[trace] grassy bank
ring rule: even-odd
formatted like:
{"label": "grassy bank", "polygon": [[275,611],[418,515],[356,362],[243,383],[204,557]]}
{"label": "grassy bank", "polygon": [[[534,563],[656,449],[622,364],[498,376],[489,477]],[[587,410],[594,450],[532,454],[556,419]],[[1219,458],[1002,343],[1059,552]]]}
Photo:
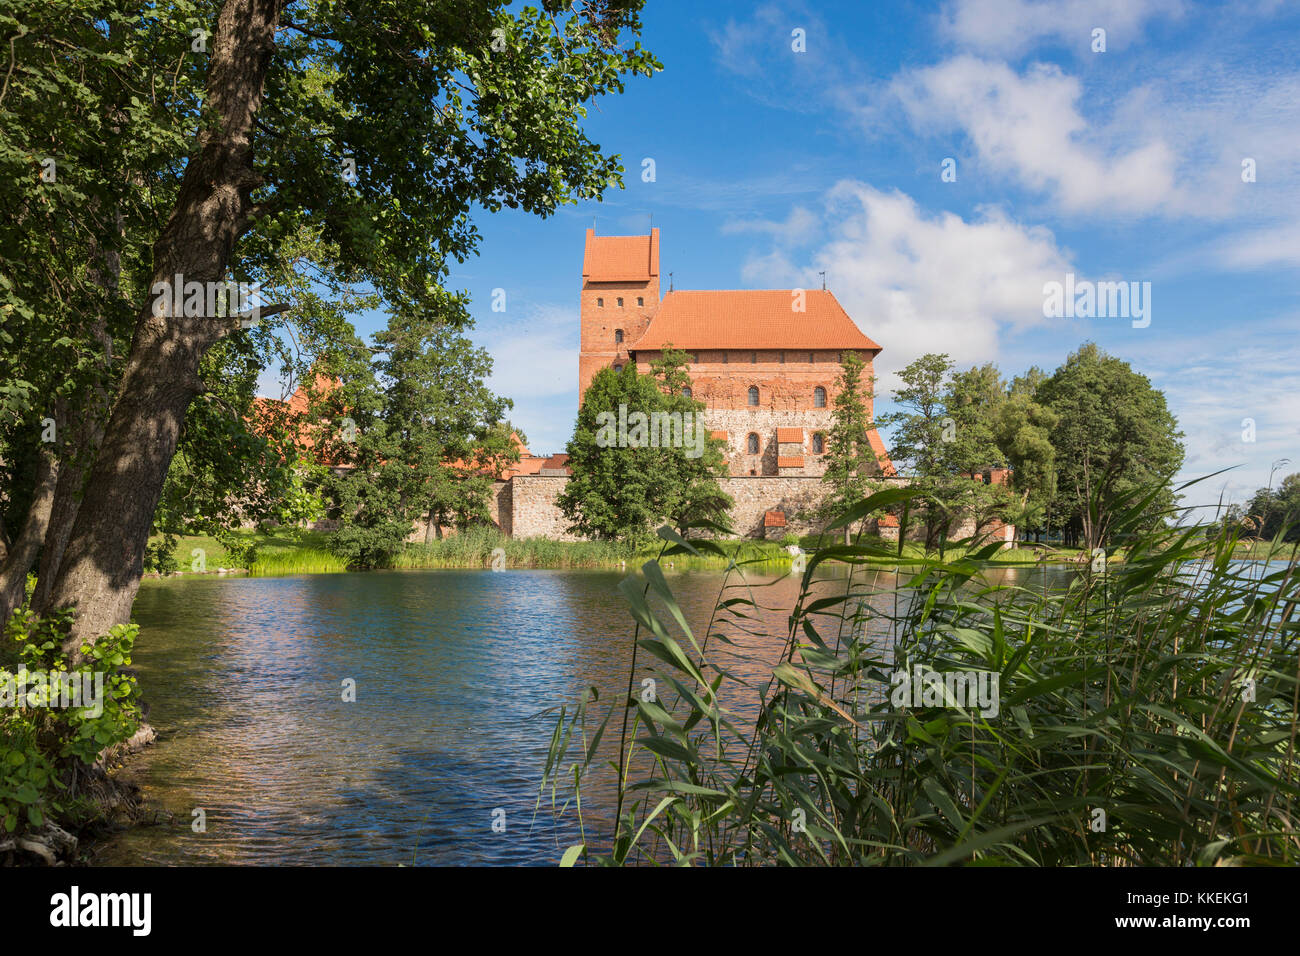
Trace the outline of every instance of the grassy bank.
{"label": "grassy bank", "polygon": [[[477,528],[439,540],[410,544],[390,562],[393,569],[490,568],[496,548],[503,550],[505,568],[564,569],[612,569],[639,565],[657,554],[656,546],[640,550],[603,540],[570,542],[539,538],[513,539],[492,528]],[[194,550],[202,549],[208,574],[220,569],[243,570],[254,576],[341,572],[347,570],[344,561],[329,550],[329,533],[285,530],[270,535],[246,530],[239,532],[240,544],[254,546],[254,560],[244,564],[219,542],[210,536],[187,536],[179,538],[173,554],[183,574],[193,573]],[[725,570],[731,560],[755,570],[785,571],[792,560],[783,541],[734,539],[717,542],[727,557],[715,554],[674,556],[672,564],[675,570]],[[1048,560],[1055,563],[1079,559],[1080,552],[1072,548],[1050,552],[1028,548],[1005,549],[992,560],[997,563],[1020,564]],[[891,557],[875,556],[870,562],[883,565],[920,563],[926,558],[925,548],[913,542],[905,543],[900,555],[896,544],[865,536],[861,543],[889,550]],[[839,542],[825,536],[811,535],[798,538],[800,546],[808,553]],[[945,557],[956,558],[968,553],[965,548],[948,549]]]}
{"label": "grassy bank", "polygon": [[[638,550],[622,544],[600,541],[567,542],[541,538],[511,539],[494,528],[480,527],[427,543],[410,543],[388,566],[394,569],[490,568],[496,548],[504,552],[504,568],[557,569],[615,569],[638,566],[656,555],[658,546]],[[211,536],[179,537],[173,555],[183,575],[195,573],[196,550],[201,550],[207,574],[221,569],[245,571],[253,576],[330,573],[348,570],[343,560],[329,550],[329,532],[282,529],[267,535],[249,529],[238,532],[239,545],[253,548],[253,561],[243,561]],[[671,558],[672,570],[725,570],[731,560],[751,570],[784,573],[791,565],[786,540],[733,539],[716,542],[724,554],[678,555]],[[900,552],[897,543],[865,535],[856,542],[872,549],[866,563],[884,566],[913,566],[939,556],[915,542],[905,542]],[[994,564],[1078,563],[1086,559],[1079,549],[1020,547],[1004,549],[988,560]],[[843,543],[839,536],[811,535],[798,538],[799,546],[809,553]],[[942,556],[950,561],[970,553],[972,549],[948,547]],[[1111,553],[1108,561],[1122,560],[1122,553]]]}

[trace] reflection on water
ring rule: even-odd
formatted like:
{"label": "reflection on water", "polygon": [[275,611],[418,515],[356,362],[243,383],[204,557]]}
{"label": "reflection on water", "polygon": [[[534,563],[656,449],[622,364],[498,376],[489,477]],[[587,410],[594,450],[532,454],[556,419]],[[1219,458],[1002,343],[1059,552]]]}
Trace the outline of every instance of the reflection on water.
{"label": "reflection on water", "polygon": [[[250,579],[212,578],[149,582],[140,591],[134,614],[142,629],[135,657],[160,743],[138,758],[150,804],[174,814],[174,823],[128,830],[105,845],[95,861],[102,864],[553,864],[575,834],[557,831],[545,807],[534,816],[537,787],[554,718],[535,719],[539,712],[576,699],[584,686],[596,685],[603,706],[625,692],[632,620],[616,587],[621,575],[613,572],[441,570]],[[725,624],[725,633],[761,662],[738,675],[757,684],[783,648],[798,580],[787,576],[753,591],[763,609],[748,627]],[[669,578],[688,622],[703,635],[723,579],[720,574],[690,573]],[[602,793],[584,794],[585,809],[600,816]],[[206,834],[191,831],[192,811],[206,813]],[[343,702],[343,681],[356,681],[356,703]],[[505,810],[505,833],[491,829],[496,807]]]}

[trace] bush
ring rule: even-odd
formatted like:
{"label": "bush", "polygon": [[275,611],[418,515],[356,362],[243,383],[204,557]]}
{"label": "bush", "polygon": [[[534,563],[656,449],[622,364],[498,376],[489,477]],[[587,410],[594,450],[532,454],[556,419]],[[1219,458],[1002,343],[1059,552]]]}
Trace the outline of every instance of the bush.
{"label": "bush", "polygon": [[[27,610],[13,613],[5,629],[5,642],[11,649],[17,644],[17,664],[13,670],[0,670],[0,695],[10,696],[18,684],[25,685],[22,708],[6,698],[0,712],[0,831],[12,833],[29,826],[40,827],[48,817],[63,812],[61,772],[75,765],[91,765],[105,748],[128,739],[138,730],[141,715],[135,678],[121,671],[129,665],[138,625],[118,625],[93,645],[82,647],[80,661],[71,663],[60,646],[67,618],[56,614],[40,619]],[[102,712],[95,714],[89,708],[53,707],[46,675],[98,674],[103,674]]]}

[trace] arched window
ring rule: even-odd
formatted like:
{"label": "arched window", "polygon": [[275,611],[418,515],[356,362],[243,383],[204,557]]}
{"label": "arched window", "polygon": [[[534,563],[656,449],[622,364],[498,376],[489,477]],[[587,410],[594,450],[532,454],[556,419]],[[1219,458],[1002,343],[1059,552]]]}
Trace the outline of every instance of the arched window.
{"label": "arched window", "polygon": [[603,297],[597,297],[597,306],[603,308],[604,304]]}
{"label": "arched window", "polygon": [[813,453],[819,455],[824,453],[825,446],[824,435],[819,432],[818,433],[814,433],[812,443]]}
{"label": "arched window", "polygon": [[624,339],[624,333],[622,329],[615,329],[615,343],[619,344],[623,343]]}
{"label": "arched window", "polygon": [[619,364],[614,364],[613,368],[616,373],[620,373],[623,369],[623,365]]}
{"label": "arched window", "polygon": [[617,306],[621,308],[621,306],[622,308],[624,303],[622,297],[618,297],[616,301],[617,301]]}
{"label": "arched window", "polygon": [[759,390],[757,386],[751,386],[748,390],[748,405],[753,406],[757,406],[759,403]]}
{"label": "arched window", "polygon": [[748,454],[755,455],[759,453],[759,436],[755,433],[750,433],[747,437],[747,448]]}
{"label": "arched window", "polygon": [[824,387],[819,386],[814,389],[814,407],[818,408],[822,408],[826,407],[826,403],[827,395]]}
{"label": "arched window", "polygon": [[642,306],[644,305],[644,301],[643,297],[637,297],[637,304],[638,306]]}
{"label": "arched window", "polygon": [[691,398],[693,397],[692,389],[688,386],[682,388],[682,393],[684,397]]}

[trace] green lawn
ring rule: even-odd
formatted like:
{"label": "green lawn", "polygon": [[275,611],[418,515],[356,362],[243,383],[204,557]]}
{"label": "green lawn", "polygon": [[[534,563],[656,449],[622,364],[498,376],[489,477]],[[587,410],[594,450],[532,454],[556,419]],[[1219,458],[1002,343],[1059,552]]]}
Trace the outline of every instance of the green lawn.
{"label": "green lawn", "polygon": [[[624,545],[598,541],[564,542],[545,539],[510,539],[494,529],[480,528],[425,544],[411,544],[392,561],[393,569],[465,568],[489,568],[496,548],[502,549],[506,568],[609,568],[634,567],[658,554],[658,545],[639,552]],[[220,568],[244,570],[255,576],[335,572],[347,570],[342,560],[328,550],[328,532],[282,530],[266,535],[250,529],[239,532],[240,541],[255,546],[255,558],[247,568],[223,546],[210,536],[185,536],[178,539],[173,555],[182,573],[192,573],[195,549],[202,549],[208,573]],[[752,570],[779,572],[788,569],[791,560],[784,543],[776,540],[729,539],[718,542],[730,558]],[[714,555],[676,555],[664,560],[676,570],[723,570],[728,560]],[[1000,551],[992,560],[1006,564],[1036,563],[1044,552],[1029,547]],[[805,552],[841,543],[837,536],[810,535],[798,539]],[[924,549],[916,542],[907,542],[902,549],[902,564],[917,563],[926,557]],[[1079,560],[1082,553],[1074,548],[1052,552],[1051,563]],[[897,543],[864,536],[862,544],[873,544],[897,552]],[[966,550],[949,548],[944,556],[948,561],[960,557]],[[898,559],[881,557],[872,561],[884,566],[896,564]]]}

